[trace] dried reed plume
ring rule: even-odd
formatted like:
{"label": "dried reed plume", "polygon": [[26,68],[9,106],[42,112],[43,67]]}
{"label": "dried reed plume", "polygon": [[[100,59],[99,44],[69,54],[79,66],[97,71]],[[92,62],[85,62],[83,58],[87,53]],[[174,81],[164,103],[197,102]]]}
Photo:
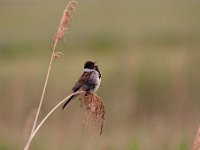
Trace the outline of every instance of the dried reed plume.
{"label": "dried reed plume", "polygon": [[101,98],[94,93],[82,93],[78,95],[80,96],[79,100],[81,101],[81,108],[84,104],[86,108],[86,111],[83,118],[84,124],[87,125],[89,121],[91,114],[95,121],[95,125],[99,119],[100,117],[101,119],[101,123],[100,136],[102,133],[105,122],[105,107],[103,102]]}
{"label": "dried reed plume", "polygon": [[197,132],[196,136],[193,143],[192,150],[200,150],[200,125],[199,128]]}
{"label": "dried reed plume", "polygon": [[69,26],[72,20],[72,12],[74,11],[77,4],[78,3],[74,1],[70,1],[63,13],[63,15],[60,21],[59,27],[58,27],[56,35],[55,34],[54,39],[52,45],[53,49],[55,48],[59,40],[63,40],[64,38],[64,34],[69,28]]}
{"label": "dried reed plume", "polygon": [[49,64],[47,73],[44,85],[41,96],[38,108],[34,121],[32,129],[28,140],[24,149],[24,150],[28,150],[29,148],[30,143],[32,139],[32,136],[35,131],[36,126],[38,118],[40,112],[44,97],[49,77],[50,74],[53,61],[57,58],[59,58],[59,57],[61,53],[59,52],[55,52],[56,47],[59,40],[63,40],[64,38],[64,34],[69,28],[69,26],[72,20],[71,14],[74,9],[75,11],[75,8],[77,4],[78,3],[74,1],[70,1],[65,9],[62,17],[56,34],[53,41],[53,44],[51,58]]}

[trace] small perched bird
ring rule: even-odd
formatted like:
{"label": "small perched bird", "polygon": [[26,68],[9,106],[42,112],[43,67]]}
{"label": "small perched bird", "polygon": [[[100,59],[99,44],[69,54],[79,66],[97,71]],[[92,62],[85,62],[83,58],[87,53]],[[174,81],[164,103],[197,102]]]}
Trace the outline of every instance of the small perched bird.
{"label": "small perched bird", "polygon": [[[82,75],[79,79],[75,84],[73,88],[72,89],[73,93],[74,93],[80,90],[82,91],[91,92],[96,92],[98,90],[101,80],[101,74],[98,68],[98,64],[97,66],[96,62],[88,61],[84,64],[84,71]],[[74,95],[70,97],[65,103],[62,108],[65,109],[65,108],[71,100],[75,98],[76,96]]]}

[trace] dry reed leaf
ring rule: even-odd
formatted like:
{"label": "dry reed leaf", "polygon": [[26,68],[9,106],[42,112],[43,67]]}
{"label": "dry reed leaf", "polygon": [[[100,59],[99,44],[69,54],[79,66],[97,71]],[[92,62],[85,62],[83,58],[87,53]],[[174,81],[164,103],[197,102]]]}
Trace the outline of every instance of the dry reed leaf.
{"label": "dry reed leaf", "polygon": [[100,135],[102,134],[103,128],[105,124],[105,107],[103,102],[101,98],[94,93],[83,93],[79,95],[79,99],[81,102],[81,108],[84,105],[86,107],[86,111],[83,117],[84,125],[84,127],[85,125],[86,127],[89,122],[90,116],[92,116],[95,122],[95,124],[97,123],[100,118],[101,120],[101,124]]}
{"label": "dry reed leaf", "polygon": [[55,52],[53,55],[53,57],[54,61],[60,58],[62,54],[62,52]]}
{"label": "dry reed leaf", "polygon": [[77,2],[75,1],[70,1],[67,6],[63,13],[63,15],[60,21],[59,27],[58,27],[56,35],[55,34],[54,39],[52,45],[52,46],[54,50],[59,40],[63,40],[64,38],[64,34],[69,28],[69,26],[72,21],[72,12],[74,11],[77,4]]}
{"label": "dry reed leaf", "polygon": [[200,150],[200,126],[199,128],[194,141],[193,144],[192,150]]}

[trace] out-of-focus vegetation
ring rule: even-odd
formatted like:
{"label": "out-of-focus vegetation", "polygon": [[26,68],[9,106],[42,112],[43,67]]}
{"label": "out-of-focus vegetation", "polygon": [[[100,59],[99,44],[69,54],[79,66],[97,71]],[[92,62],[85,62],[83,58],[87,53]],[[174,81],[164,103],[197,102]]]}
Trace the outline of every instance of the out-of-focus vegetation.
{"label": "out-of-focus vegetation", "polygon": [[[57,110],[55,114],[47,121],[31,144],[31,149],[52,150],[59,149],[82,150],[180,150],[186,150],[190,148],[199,122],[200,88],[200,15],[200,1],[194,0],[173,0],[163,1],[155,0],[151,1],[147,0],[79,0],[77,9],[73,16],[73,22],[69,32],[66,37],[65,44],[59,43],[58,51],[64,53],[60,59],[54,63],[43,106],[41,117],[45,115],[56,103],[71,92],[71,88],[82,72],[82,65],[87,60],[94,60],[98,61],[103,77],[101,86],[98,92],[106,104],[106,125],[102,136],[99,136],[99,128],[95,128],[92,123],[86,128],[82,128],[82,121],[83,111],[78,100],[72,102],[66,111]],[[35,109],[38,105],[46,73],[51,51],[51,43],[64,8],[68,2],[55,0],[5,0],[0,2],[0,122],[0,150],[22,149],[30,131]]]}

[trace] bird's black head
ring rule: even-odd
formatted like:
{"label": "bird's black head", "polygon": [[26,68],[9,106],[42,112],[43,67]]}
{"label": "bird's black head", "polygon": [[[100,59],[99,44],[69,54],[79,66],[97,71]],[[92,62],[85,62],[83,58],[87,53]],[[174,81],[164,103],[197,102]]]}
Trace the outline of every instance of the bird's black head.
{"label": "bird's black head", "polygon": [[95,69],[95,65],[96,67],[95,62],[89,61],[88,61],[84,64],[84,69]]}

